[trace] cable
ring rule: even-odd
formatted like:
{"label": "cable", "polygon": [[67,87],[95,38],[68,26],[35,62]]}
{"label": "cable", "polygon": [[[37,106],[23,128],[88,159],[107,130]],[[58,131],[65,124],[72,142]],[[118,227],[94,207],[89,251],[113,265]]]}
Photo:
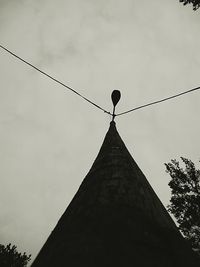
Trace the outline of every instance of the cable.
{"label": "cable", "polygon": [[166,98],[152,102],[144,105],[140,106],[137,107],[121,113],[116,114],[116,116],[120,116],[126,114],[137,110],[140,109],[153,105],[169,100],[180,96],[185,94],[190,93],[192,92],[200,89],[200,85],[199,87],[194,88],[180,93]]}
{"label": "cable", "polygon": [[45,72],[33,65],[27,61],[18,56],[14,53],[12,52],[8,49],[1,45],[0,46],[1,48],[10,54],[26,64],[33,68],[42,74],[46,76],[54,81],[59,84],[70,90],[74,93],[78,95],[78,96],[82,98],[86,101],[103,111],[108,114],[110,115],[112,114],[108,111],[104,109],[87,98],[79,93],[77,91],[63,83],[64,82],[61,82],[55,78],[54,78]]}
{"label": "cable", "polygon": [[[0,46],[1,48],[10,54],[23,62],[36,70],[42,74],[46,76],[59,84],[70,90],[82,98],[86,101],[98,108],[106,113],[110,115],[112,115],[110,112],[104,109],[87,98],[82,95],[72,88],[61,82],[55,78],[54,78],[45,72],[41,70],[25,60],[15,54],[8,49],[1,45]],[[121,113],[115,114],[115,117],[127,114],[128,113],[153,105],[169,100],[180,96],[200,89],[200,85],[199,87],[194,88],[180,93],[163,99],[159,100],[146,104],[142,105],[137,107]]]}

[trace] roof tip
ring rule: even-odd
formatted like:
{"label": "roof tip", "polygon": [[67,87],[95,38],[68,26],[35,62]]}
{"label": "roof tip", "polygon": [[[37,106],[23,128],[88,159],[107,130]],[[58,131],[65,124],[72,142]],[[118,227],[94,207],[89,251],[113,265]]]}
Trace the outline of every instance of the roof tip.
{"label": "roof tip", "polygon": [[115,128],[116,126],[116,124],[114,120],[113,119],[110,123],[110,127],[114,128],[113,127]]}
{"label": "roof tip", "polygon": [[116,125],[115,121],[112,120],[110,123],[109,132],[110,130],[113,131],[113,130],[116,131]]}
{"label": "roof tip", "polygon": [[110,125],[116,125],[115,121],[113,119],[110,123]]}

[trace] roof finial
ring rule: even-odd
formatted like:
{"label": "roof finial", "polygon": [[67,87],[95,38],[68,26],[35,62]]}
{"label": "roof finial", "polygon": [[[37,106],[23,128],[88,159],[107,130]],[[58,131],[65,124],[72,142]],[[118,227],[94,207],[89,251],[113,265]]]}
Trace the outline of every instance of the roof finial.
{"label": "roof finial", "polygon": [[121,97],[121,94],[119,90],[114,90],[111,95],[111,97],[113,104],[113,109],[112,120],[113,122],[116,115],[115,114],[115,108]]}

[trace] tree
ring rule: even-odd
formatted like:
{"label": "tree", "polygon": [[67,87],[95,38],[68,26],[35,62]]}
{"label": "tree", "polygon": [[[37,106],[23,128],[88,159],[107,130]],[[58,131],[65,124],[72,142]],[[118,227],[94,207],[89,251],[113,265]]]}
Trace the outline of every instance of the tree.
{"label": "tree", "polygon": [[190,243],[193,249],[199,253],[200,253],[200,170],[196,169],[194,164],[191,160],[181,157],[181,159],[185,165],[185,169],[181,168],[179,162],[176,160],[171,160],[171,163],[165,164],[166,168],[166,172],[170,174],[171,178],[169,185],[171,189],[171,194],[170,205],[168,205],[168,211],[173,214],[177,221],[179,225],[180,230],[184,236]]}
{"label": "tree", "polygon": [[200,6],[200,0],[180,0],[178,1],[183,2],[184,5],[191,4],[193,5],[193,10],[197,10]]}
{"label": "tree", "polygon": [[17,251],[17,247],[13,245],[12,247],[11,244],[9,244],[6,246],[0,244],[0,266],[3,267],[26,267],[31,258],[31,255],[27,256],[25,252],[22,254]]}

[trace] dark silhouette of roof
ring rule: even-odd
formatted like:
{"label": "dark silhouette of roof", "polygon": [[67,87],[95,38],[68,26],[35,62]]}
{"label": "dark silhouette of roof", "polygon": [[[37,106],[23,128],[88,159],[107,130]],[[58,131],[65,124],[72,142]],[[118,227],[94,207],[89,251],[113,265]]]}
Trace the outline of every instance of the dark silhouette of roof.
{"label": "dark silhouette of roof", "polygon": [[155,193],[142,172],[133,159],[124,144],[116,129],[115,122],[112,121],[101,148],[97,157],[92,166],[73,199],[52,232],[31,267],[55,267],[59,266],[78,267],[141,267],[145,266],[152,267],[173,267],[177,266],[186,267],[195,267],[200,266],[197,257],[186,242],[179,232],[175,224]]}

